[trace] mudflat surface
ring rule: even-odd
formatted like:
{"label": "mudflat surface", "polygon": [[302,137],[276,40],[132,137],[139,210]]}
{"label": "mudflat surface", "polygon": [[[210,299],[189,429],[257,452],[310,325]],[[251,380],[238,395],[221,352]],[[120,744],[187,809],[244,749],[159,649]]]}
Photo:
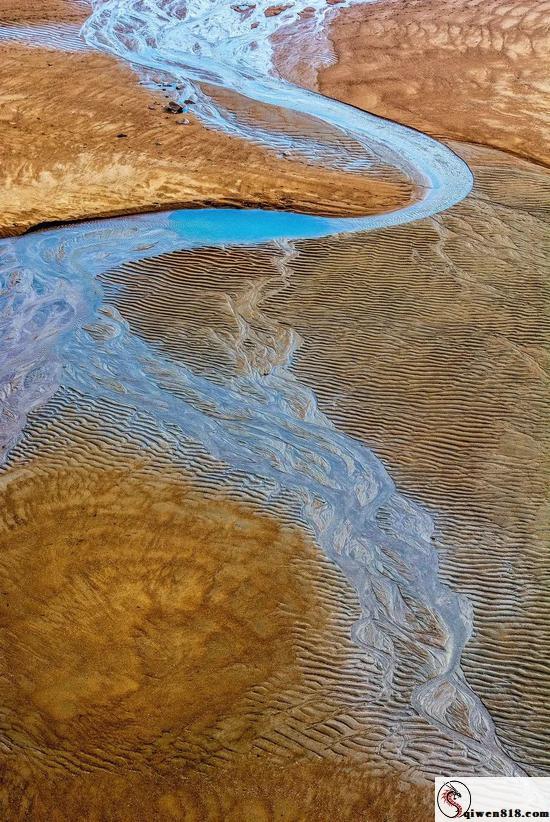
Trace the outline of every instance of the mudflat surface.
{"label": "mudflat surface", "polygon": [[2,806],[9,819],[65,820],[77,811],[94,820],[114,813],[119,820],[188,818],[213,819],[295,819],[298,808],[323,820],[369,811],[374,819],[398,819],[412,798],[423,807],[430,807],[430,791],[365,769],[335,750],[358,749],[363,734],[369,735],[368,718],[355,699],[365,662],[348,636],[359,605],[334,568],[298,530],[250,507],[188,486],[186,476],[165,465],[162,476],[141,458],[125,459],[64,423],[62,413],[54,421],[74,444],[50,457],[36,455],[28,465],[2,477],[2,496],[7,512],[0,536],[2,658],[10,676],[2,681]]}
{"label": "mudflat surface", "polygon": [[[244,352],[226,348],[226,335],[235,333],[235,308],[256,328],[288,327],[297,331],[302,341],[292,364],[296,377],[314,390],[321,407],[337,428],[366,444],[382,457],[397,485],[433,511],[444,579],[468,595],[476,611],[476,634],[464,651],[467,670],[506,741],[519,760],[549,768],[544,732],[550,720],[538,669],[550,642],[543,606],[548,569],[545,545],[549,534],[547,469],[549,408],[548,385],[550,322],[547,306],[550,272],[545,246],[550,214],[550,182],[545,169],[496,150],[452,143],[474,171],[476,182],[471,196],[444,214],[394,229],[298,243],[298,254],[285,261],[286,282],[276,289],[277,273],[270,250],[216,249],[179,253],[126,266],[101,278],[107,294],[135,332],[160,352],[211,378],[238,378]],[[251,313],[248,301],[253,292],[262,314]],[[492,617],[501,608],[499,624]]]}

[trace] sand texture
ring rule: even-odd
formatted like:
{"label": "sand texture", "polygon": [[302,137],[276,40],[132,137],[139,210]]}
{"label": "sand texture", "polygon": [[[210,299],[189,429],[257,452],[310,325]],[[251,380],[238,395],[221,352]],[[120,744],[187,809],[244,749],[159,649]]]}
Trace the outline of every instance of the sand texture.
{"label": "sand texture", "polygon": [[[413,173],[310,116],[255,102],[228,90],[209,90],[219,110],[234,112],[249,140],[204,126],[192,112],[165,112],[177,84],[160,71],[154,83],[122,60],[89,49],[77,32],[91,10],[86,2],[0,0],[0,121],[6,148],[0,173],[1,379],[0,556],[0,816],[8,821],[237,822],[407,822],[432,818],[434,774],[550,774],[548,601],[550,372],[548,120],[544,96],[545,2],[458,0],[386,0],[328,12],[325,29],[313,26],[314,9],[276,33],[277,70],[295,82],[444,139],[450,168],[471,170],[475,182],[469,195],[440,213],[379,229],[282,235],[300,215],[264,224],[261,215],[165,211],[186,206],[259,206],[328,215],[376,215],[416,203],[424,192]],[[54,228],[45,224],[112,215],[131,215]]]}
{"label": "sand texture", "polygon": [[347,9],[335,15],[327,36],[335,55],[333,63],[320,71],[317,85],[322,92],[372,112],[409,125],[436,136],[497,147],[544,164],[549,163],[550,128],[548,70],[550,39],[548,28],[549,3],[544,1],[532,3],[519,0],[444,0],[435,6],[430,0],[382,0],[372,4]]}
{"label": "sand texture", "polygon": [[[0,121],[4,151],[0,181],[2,196],[0,236],[20,233],[38,224],[183,206],[218,205],[243,205],[298,209],[323,214],[363,214],[391,210],[414,198],[414,185],[405,177],[388,176],[384,169],[367,175],[345,174],[295,160],[285,160],[279,153],[204,128],[189,111],[179,116],[164,111],[174,94],[173,85],[153,91],[140,84],[139,76],[119,60],[88,50],[78,36],[77,24],[87,17],[84,7],[68,3],[34,5],[23,12],[20,4],[0,3],[0,21],[14,30],[0,39],[2,106]],[[69,32],[60,28],[61,19],[75,25]],[[15,33],[23,25],[23,42],[15,41]],[[50,40],[50,49],[29,43]],[[46,36],[38,39],[37,29]]]}

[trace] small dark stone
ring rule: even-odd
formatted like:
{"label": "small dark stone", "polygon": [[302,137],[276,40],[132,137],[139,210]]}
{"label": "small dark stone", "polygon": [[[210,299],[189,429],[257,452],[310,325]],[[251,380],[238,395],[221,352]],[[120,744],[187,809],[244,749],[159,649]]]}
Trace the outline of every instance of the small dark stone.
{"label": "small dark stone", "polygon": [[128,135],[124,133],[120,133],[116,135],[118,139],[119,138],[126,138],[127,136]]}
{"label": "small dark stone", "polygon": [[177,114],[183,113],[183,106],[176,102],[170,101],[166,107],[165,105],[165,111],[170,113]]}
{"label": "small dark stone", "polygon": [[195,103],[195,101],[191,99],[187,99],[185,100],[184,101],[185,105],[194,105]]}

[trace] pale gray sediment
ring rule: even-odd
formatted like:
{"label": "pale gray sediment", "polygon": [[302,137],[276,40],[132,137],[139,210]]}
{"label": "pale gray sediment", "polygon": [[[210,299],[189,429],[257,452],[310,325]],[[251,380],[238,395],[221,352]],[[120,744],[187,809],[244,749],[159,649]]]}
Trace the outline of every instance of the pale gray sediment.
{"label": "pale gray sediment", "polygon": [[[11,354],[3,382],[8,395],[6,448],[16,443],[28,412],[53,396],[57,388],[132,408],[181,442],[201,449],[237,473],[253,475],[267,498],[283,490],[299,503],[302,519],[328,557],[337,564],[358,593],[363,615],[354,630],[354,639],[367,652],[369,671],[360,700],[377,708],[382,739],[399,737],[410,752],[410,763],[423,773],[435,772],[451,762],[463,772],[519,774],[522,769],[506,755],[498,741],[490,715],[464,678],[459,659],[473,627],[470,602],[439,581],[431,517],[421,507],[399,494],[381,462],[361,443],[338,430],[318,407],[314,392],[296,379],[289,367],[300,337],[291,329],[269,318],[261,308],[266,292],[287,287],[294,250],[291,240],[394,226],[437,213],[464,198],[472,186],[468,166],[448,149],[425,136],[268,77],[258,78],[250,69],[226,65],[208,56],[178,53],[174,39],[184,24],[169,17],[176,5],[161,9],[150,3],[101,3],[85,28],[85,39],[141,66],[208,85],[228,87],[265,104],[288,107],[334,126],[389,164],[396,163],[415,180],[421,193],[417,202],[386,215],[346,220],[246,211],[179,212],[71,226],[2,242],[3,268],[7,288],[3,332]],[[229,292],[224,306],[229,320],[217,334],[239,365],[236,373],[209,378],[167,357],[134,333],[115,307],[106,303],[98,276],[147,257],[164,265],[161,255],[185,249],[274,244],[267,247],[265,277],[251,285],[238,302]],[[211,105],[201,93],[205,121],[242,131]]]}

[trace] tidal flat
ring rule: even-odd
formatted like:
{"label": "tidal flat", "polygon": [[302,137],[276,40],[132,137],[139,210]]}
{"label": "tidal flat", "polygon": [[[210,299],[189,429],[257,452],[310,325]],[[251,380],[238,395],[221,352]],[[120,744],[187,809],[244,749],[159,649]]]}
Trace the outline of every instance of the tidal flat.
{"label": "tidal flat", "polygon": [[42,1],[29,10],[12,0],[0,0],[0,72],[4,97],[0,260],[1,516],[0,527],[0,807],[6,820],[409,820],[432,817],[434,775],[549,775],[548,709],[549,379],[547,118],[543,98],[544,10],[511,2],[302,4],[187,5],[179,0]]}

